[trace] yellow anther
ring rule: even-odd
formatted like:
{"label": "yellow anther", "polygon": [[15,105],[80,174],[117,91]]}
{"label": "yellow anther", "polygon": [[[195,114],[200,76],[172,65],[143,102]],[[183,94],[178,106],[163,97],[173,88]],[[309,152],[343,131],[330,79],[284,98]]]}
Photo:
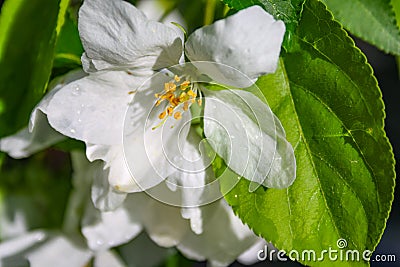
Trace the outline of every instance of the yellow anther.
{"label": "yellow anther", "polygon": [[203,105],[202,104],[202,99],[198,99],[197,101],[199,106]]}
{"label": "yellow anther", "polygon": [[136,93],[137,90],[132,90],[134,91],[129,91],[128,94],[132,94]]}
{"label": "yellow anther", "polygon": [[164,118],[166,115],[166,111],[162,111],[164,112],[160,113],[158,117],[160,118],[158,119],[164,119]]}
{"label": "yellow anther", "polygon": [[174,94],[170,92],[167,93],[161,96],[161,99],[168,99],[169,100],[174,98]]}
{"label": "yellow anther", "polygon": [[186,90],[190,85],[190,81],[185,81],[181,83],[180,88],[182,90]]}
{"label": "yellow anther", "polygon": [[176,98],[173,99],[171,104],[175,106],[179,105],[180,101],[180,99]]}
{"label": "yellow anther", "polygon": [[186,101],[187,96],[188,95],[184,92],[182,92],[179,97],[179,99],[182,103],[185,99]]}
{"label": "yellow anther", "polygon": [[168,92],[174,92],[176,89],[176,84],[172,82],[167,82],[169,83],[165,83],[164,88],[165,91]]}
{"label": "yellow anther", "polygon": [[167,110],[168,116],[172,116],[173,112],[173,107],[168,107]]}
{"label": "yellow anther", "polygon": [[178,120],[182,118],[182,116],[180,112],[178,110],[176,113],[175,111],[174,117],[177,121]]}
{"label": "yellow anther", "polygon": [[190,89],[187,93],[189,96],[193,98],[194,97],[196,97],[196,93],[195,93]]}
{"label": "yellow anther", "polygon": [[[160,114],[159,112],[158,118],[161,120],[159,124],[152,128],[154,130],[163,125],[170,116],[177,120],[182,119],[182,113],[188,111],[191,104],[197,101],[201,106],[201,95],[199,100],[197,98],[197,94],[196,90],[194,91],[190,81],[186,80],[179,84],[182,78],[176,75],[170,82],[164,83],[164,91],[159,93],[154,94],[156,101],[156,106],[159,106],[164,100],[168,100],[167,107]],[[177,107],[181,105],[184,104],[182,110],[177,111]]]}

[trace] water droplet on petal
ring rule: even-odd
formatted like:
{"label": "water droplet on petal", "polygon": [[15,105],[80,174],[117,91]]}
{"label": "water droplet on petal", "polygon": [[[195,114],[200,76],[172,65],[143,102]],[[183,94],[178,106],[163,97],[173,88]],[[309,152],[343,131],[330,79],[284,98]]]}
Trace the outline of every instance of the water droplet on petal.
{"label": "water droplet on petal", "polygon": [[36,236],[36,240],[38,241],[42,241],[46,238],[46,234],[44,233],[38,233]]}
{"label": "water droplet on petal", "polygon": [[96,243],[96,244],[100,246],[104,244],[105,243],[101,240],[97,240]]}
{"label": "water droplet on petal", "polygon": [[76,133],[76,130],[74,129],[70,129],[70,131],[72,134]]}
{"label": "water droplet on petal", "polygon": [[73,95],[77,96],[81,94],[80,89],[79,85],[78,87],[77,85],[72,92]]}

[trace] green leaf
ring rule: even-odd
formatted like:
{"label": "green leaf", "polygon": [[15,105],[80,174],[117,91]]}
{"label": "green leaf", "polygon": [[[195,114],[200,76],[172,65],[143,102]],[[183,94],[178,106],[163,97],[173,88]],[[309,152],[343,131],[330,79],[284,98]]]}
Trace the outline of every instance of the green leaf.
{"label": "green leaf", "polygon": [[69,0],[7,0],[2,7],[0,19],[0,107],[0,137],[13,133],[27,124],[29,115],[32,109],[41,97],[45,91],[51,72],[56,41],[61,29]]}
{"label": "green leaf", "polygon": [[81,56],[84,51],[79,35],[78,28],[77,26],[70,17],[71,16],[66,16],[65,21],[60,33],[56,46],[53,67],[56,68],[60,68],[65,67],[70,69],[75,68],[81,66]]}
{"label": "green leaf", "polygon": [[354,0],[350,1],[346,0],[323,0],[334,15],[337,20],[343,24],[345,28],[358,37],[376,46],[383,51],[394,54],[400,55],[400,31],[395,22],[395,16],[391,5],[390,0]]}
{"label": "green leaf", "polygon": [[391,3],[391,4],[393,8],[393,10],[395,14],[397,25],[398,29],[400,29],[400,0],[392,0]]}
{"label": "green leaf", "polygon": [[[338,249],[336,243],[341,237],[347,241],[347,249],[360,251],[360,255],[365,250],[374,250],[382,235],[391,207],[393,196],[395,172],[392,149],[384,131],[384,107],[380,90],[365,57],[337,22],[333,21],[332,17],[321,2],[312,0],[306,2],[300,22],[293,39],[294,44],[291,50],[284,54],[276,73],[262,77],[257,82],[272,109],[281,121],[286,131],[288,139],[294,147],[297,165],[297,178],[292,186],[284,190],[260,188],[253,193],[249,193],[249,183],[243,179],[225,197],[239,217],[252,228],[255,233],[261,235],[280,249],[297,251],[314,250],[318,258],[324,249]],[[299,261],[308,265],[319,266],[332,266],[333,262],[325,255],[324,261],[309,261],[300,257]],[[367,265],[362,261],[358,262],[334,261],[334,266],[348,266]],[[230,189],[222,182],[222,193]],[[232,172],[229,179],[236,179],[236,175]]]}

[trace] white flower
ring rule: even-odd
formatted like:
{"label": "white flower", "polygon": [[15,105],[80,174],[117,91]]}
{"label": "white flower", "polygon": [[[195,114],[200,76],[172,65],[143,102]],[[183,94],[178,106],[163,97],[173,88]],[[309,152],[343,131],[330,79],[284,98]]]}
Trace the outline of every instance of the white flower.
{"label": "white flower", "polygon": [[[136,8],[123,1],[86,0],[79,12],[79,30],[85,50],[82,60],[84,68],[90,75],[77,80],[46,96],[37,109],[46,114],[52,128],[66,136],[84,141],[87,145],[87,155],[90,160],[102,159],[109,170],[109,182],[113,188],[123,192],[134,192],[146,190],[158,184],[168,177],[181,175],[169,155],[181,155],[177,136],[184,140],[189,133],[189,127],[183,127],[191,118],[190,112],[184,112],[197,96],[204,95],[204,133],[213,148],[225,161],[232,170],[250,180],[268,187],[284,188],[290,185],[295,177],[295,161],[292,146],[286,141],[284,130],[267,105],[250,92],[239,90],[207,91],[195,80],[198,73],[205,74],[217,83],[240,87],[249,86],[258,76],[275,71],[285,28],[283,22],[275,20],[258,6],[250,7],[212,25],[201,28],[190,35],[185,45],[185,54],[197,69],[181,76],[179,82],[165,76],[156,76],[143,86],[143,82],[157,70],[177,64],[182,56],[183,42],[180,30],[154,21],[150,21]],[[149,114],[158,99],[153,96],[163,90],[164,85],[178,86],[174,99],[178,107],[168,111],[166,101],[161,103],[162,109],[179,119],[168,118],[162,126],[163,130],[152,130],[166,114]],[[24,153],[15,146],[11,147],[3,139],[2,150],[16,156]],[[130,94],[139,88],[129,108],[124,128],[125,113],[131,100]],[[182,98],[181,83],[189,86],[186,96]],[[197,145],[182,141],[182,147]],[[125,167],[125,155],[130,171]],[[31,132],[35,121],[31,120]],[[237,138],[229,143],[229,138]],[[129,172],[133,172],[134,180]],[[199,181],[205,177],[197,177]],[[197,176],[205,175],[199,172]]]}
{"label": "white flower", "polygon": [[[104,212],[94,210],[102,223],[106,221],[107,212],[119,212],[135,217],[141,213],[140,221],[153,241],[164,247],[176,246],[188,257],[200,260],[208,259],[217,265],[227,265],[259,240],[233,213],[222,197],[210,167],[210,160],[206,155],[206,147],[199,137],[190,123],[195,107],[200,106],[204,111],[204,133],[211,146],[234,172],[254,182],[252,191],[260,184],[270,187],[285,188],[295,180],[295,161],[292,146],[287,142],[282,125],[265,103],[247,90],[229,90],[213,91],[205,88],[202,82],[211,81],[233,88],[249,87],[260,75],[275,72],[285,28],[283,22],[277,21],[257,5],[197,30],[189,36],[186,43],[179,28],[148,20],[141,11],[124,1],[85,0],[79,12],[79,31],[85,51],[82,57],[82,63],[87,75],[78,72],[68,75],[37,105],[32,114],[29,127],[12,136],[0,140],[0,149],[15,157],[24,157],[60,140],[65,136],[86,142],[86,156],[90,161],[101,160],[104,164],[97,164],[98,173],[91,191],[94,206]],[[158,200],[183,207],[179,209],[155,201],[143,193],[125,194],[145,190]],[[99,234],[95,222],[93,228],[85,227],[81,231],[90,242],[90,233]],[[182,65],[183,53],[192,63]],[[92,250],[96,247],[97,242],[88,245]],[[138,212],[140,206],[147,207]]]}

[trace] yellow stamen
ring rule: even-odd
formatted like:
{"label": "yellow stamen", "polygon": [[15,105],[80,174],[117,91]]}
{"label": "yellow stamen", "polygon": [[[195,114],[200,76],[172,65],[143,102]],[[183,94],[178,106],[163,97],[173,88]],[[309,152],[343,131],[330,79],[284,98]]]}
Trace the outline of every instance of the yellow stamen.
{"label": "yellow stamen", "polygon": [[185,81],[181,83],[180,88],[182,90],[186,90],[190,85],[190,81]]}
{"label": "yellow stamen", "polygon": [[190,97],[196,97],[196,94],[190,89],[187,93]]}
{"label": "yellow stamen", "polygon": [[182,118],[182,116],[180,112],[178,110],[176,113],[175,111],[174,117],[177,121],[178,120]]}
{"label": "yellow stamen", "polygon": [[172,108],[171,106],[167,108],[167,110],[168,116],[172,116],[173,112],[173,106]]}
{"label": "yellow stamen", "polygon": [[184,92],[183,91],[179,97],[179,99],[182,103],[182,101],[186,100],[187,96],[188,95]]}
{"label": "yellow stamen", "polygon": [[165,83],[164,86],[164,90],[167,92],[174,92],[176,89],[176,84],[173,82],[167,82],[169,83]]}
{"label": "yellow stamen", "polygon": [[166,111],[162,111],[164,112],[160,113],[158,117],[160,118],[158,119],[164,119],[164,118],[166,115]]}
{"label": "yellow stamen", "polygon": [[[197,99],[197,94],[196,85],[193,86],[189,80],[186,80],[180,83],[182,77],[175,75],[173,79],[170,82],[164,83],[164,89],[162,92],[154,94],[156,101],[155,105],[158,106],[165,100],[168,102],[165,108],[157,117],[161,120],[158,125],[152,128],[153,130],[163,125],[170,116],[174,116],[174,119],[178,120],[182,118],[182,113],[189,110],[191,104],[196,102],[200,105],[202,104],[201,95],[199,95],[199,99]],[[181,105],[179,104],[184,104],[181,110],[177,111],[177,107]]]}
{"label": "yellow stamen", "polygon": [[179,105],[180,101],[180,99],[176,98],[173,99],[171,104],[175,106]]}

